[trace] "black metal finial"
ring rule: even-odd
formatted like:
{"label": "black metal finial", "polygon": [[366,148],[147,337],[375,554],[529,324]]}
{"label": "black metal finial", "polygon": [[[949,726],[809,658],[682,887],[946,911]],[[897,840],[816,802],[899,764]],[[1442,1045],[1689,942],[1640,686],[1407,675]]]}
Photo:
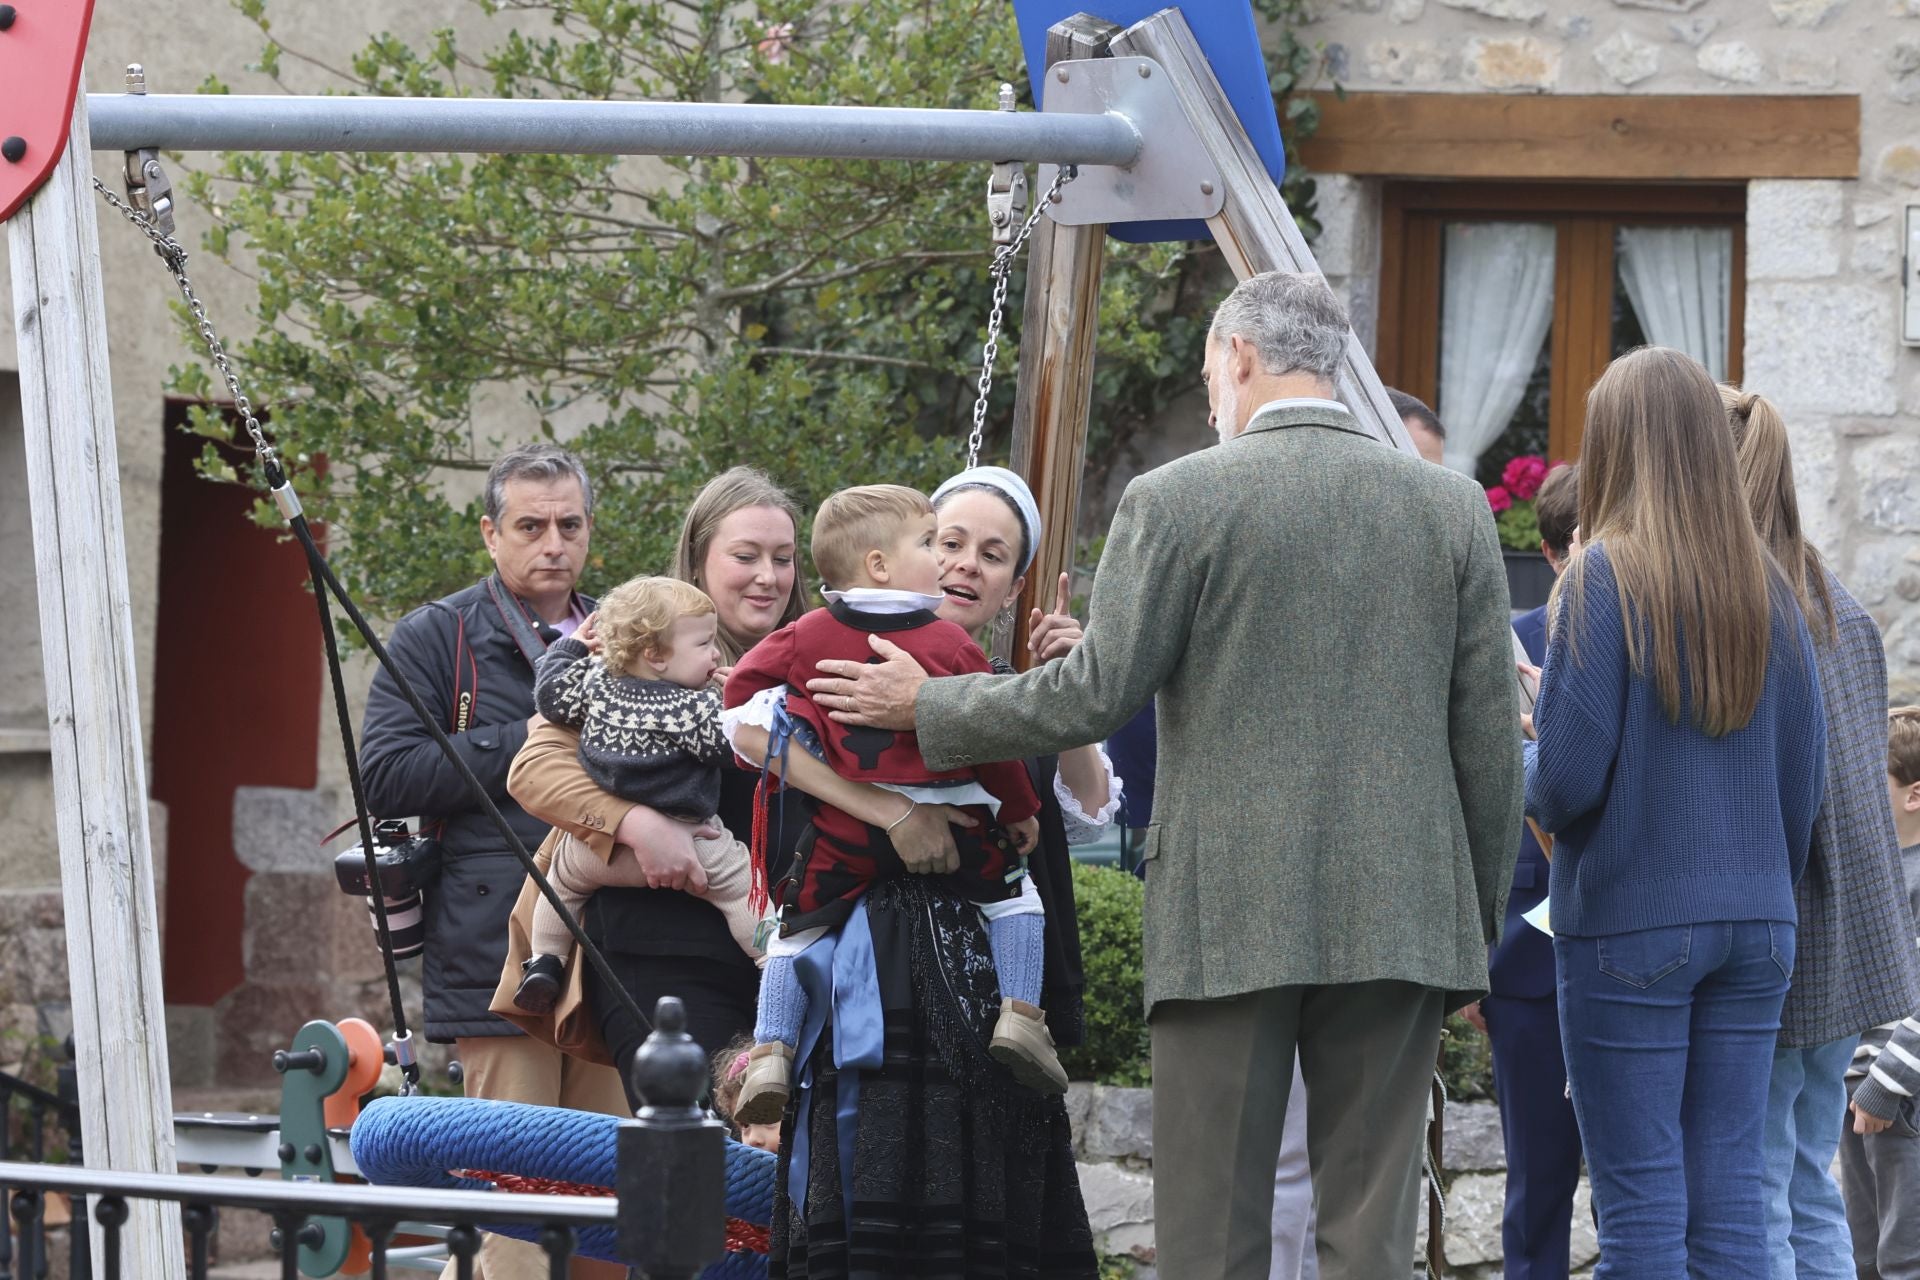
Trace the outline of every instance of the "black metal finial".
{"label": "black metal finial", "polygon": [[25,155],[27,148],[26,140],[19,136],[8,136],[0,144],[0,156],[10,163],[18,163]]}
{"label": "black metal finial", "polygon": [[710,1068],[707,1055],[686,1031],[685,1005],[679,998],[667,996],[658,1000],[654,1021],[655,1028],[636,1053],[632,1070],[635,1091],[647,1108],[661,1111],[692,1110],[708,1087]]}

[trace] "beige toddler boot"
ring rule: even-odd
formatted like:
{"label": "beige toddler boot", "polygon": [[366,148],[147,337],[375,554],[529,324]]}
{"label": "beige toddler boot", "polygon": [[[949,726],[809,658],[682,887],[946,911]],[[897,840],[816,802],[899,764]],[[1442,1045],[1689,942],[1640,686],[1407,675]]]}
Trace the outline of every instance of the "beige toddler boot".
{"label": "beige toddler boot", "polygon": [[1068,1079],[1046,1025],[1044,1010],[1022,1001],[1009,999],[1004,1001],[990,1043],[990,1054],[1009,1069],[1019,1083],[1043,1094],[1058,1095],[1067,1092]]}
{"label": "beige toddler boot", "polygon": [[749,1064],[743,1077],[741,1091],[733,1112],[733,1120],[740,1125],[775,1124],[781,1122],[791,1090],[793,1049],[783,1043],[758,1044],[749,1052]]}

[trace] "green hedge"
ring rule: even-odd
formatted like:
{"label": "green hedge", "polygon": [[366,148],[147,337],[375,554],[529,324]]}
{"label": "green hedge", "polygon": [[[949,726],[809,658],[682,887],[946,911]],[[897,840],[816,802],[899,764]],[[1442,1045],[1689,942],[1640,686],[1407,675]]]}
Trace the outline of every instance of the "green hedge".
{"label": "green hedge", "polygon": [[[1072,1079],[1138,1087],[1151,1082],[1149,1042],[1144,1015],[1142,943],[1143,883],[1133,874],[1106,867],[1075,864],[1074,886],[1085,975],[1086,1040],[1081,1046],[1063,1050],[1060,1056]],[[1451,1098],[1462,1101],[1490,1098],[1494,1095],[1488,1041],[1457,1014],[1448,1019],[1441,1071]]]}
{"label": "green hedge", "polygon": [[1080,1046],[1062,1051],[1061,1058],[1071,1078],[1138,1087],[1150,1082],[1147,1028],[1144,1015],[1142,944],[1143,884],[1135,875],[1114,869],[1075,864],[1074,887],[1085,976],[1086,1041]]}

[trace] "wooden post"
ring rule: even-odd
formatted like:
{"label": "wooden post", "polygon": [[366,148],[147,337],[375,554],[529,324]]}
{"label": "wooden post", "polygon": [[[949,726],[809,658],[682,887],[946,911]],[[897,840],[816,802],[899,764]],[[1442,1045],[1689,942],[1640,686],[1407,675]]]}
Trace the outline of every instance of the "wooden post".
{"label": "wooden post", "polygon": [[[87,1159],[98,1168],[172,1173],[176,1171],[145,769],[108,359],[106,322],[84,89],[76,106],[65,153],[50,180],[8,224],[40,620],[45,669],[82,1133]],[[121,1239],[125,1275],[170,1280],[184,1273],[180,1216],[174,1205],[135,1200]],[[138,287],[164,289],[169,285],[158,263]],[[96,1269],[105,1261],[96,1237]]]}
{"label": "wooden post", "polygon": [[[1024,671],[1032,663],[1026,647],[1030,609],[1051,609],[1059,574],[1071,571],[1085,459],[1106,232],[1105,225],[1063,226],[1043,217],[1030,240],[1010,464],[1032,487],[1044,527],[1011,627],[996,628],[996,652]],[[1046,63],[1106,56],[1107,40],[1120,28],[1082,13],[1049,29]]]}
{"label": "wooden post", "polygon": [[[1154,58],[1168,74],[1186,114],[1222,176],[1225,200],[1221,212],[1209,221],[1210,231],[1239,279],[1270,270],[1319,274],[1317,263],[1247,134],[1177,8],[1159,12],[1113,37],[1109,46],[1115,56],[1136,55]],[[1346,366],[1337,386],[1341,400],[1380,438],[1409,453],[1416,452],[1363,346],[1350,330]]]}

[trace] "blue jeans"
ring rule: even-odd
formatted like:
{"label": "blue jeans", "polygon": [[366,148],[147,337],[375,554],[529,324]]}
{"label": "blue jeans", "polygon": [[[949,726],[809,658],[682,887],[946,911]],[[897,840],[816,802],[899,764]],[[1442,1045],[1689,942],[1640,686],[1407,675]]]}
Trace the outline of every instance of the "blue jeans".
{"label": "blue jeans", "polygon": [[1764,1123],[1775,1040],[1794,958],[1795,930],[1792,924],[1749,921],[1684,925],[1591,938],[1555,937],[1563,1047],[1598,1214],[1601,1258],[1594,1280],[1750,1280],[1766,1271],[1766,1197],[1763,1177]]}
{"label": "blue jeans", "polygon": [[1831,1172],[1847,1117],[1847,1093],[1844,1076],[1860,1037],[1852,1036],[1811,1048],[1774,1050],[1765,1132],[1768,1205],[1768,1244],[1772,1280],[1856,1280],[1851,1241],[1842,1196]]}

